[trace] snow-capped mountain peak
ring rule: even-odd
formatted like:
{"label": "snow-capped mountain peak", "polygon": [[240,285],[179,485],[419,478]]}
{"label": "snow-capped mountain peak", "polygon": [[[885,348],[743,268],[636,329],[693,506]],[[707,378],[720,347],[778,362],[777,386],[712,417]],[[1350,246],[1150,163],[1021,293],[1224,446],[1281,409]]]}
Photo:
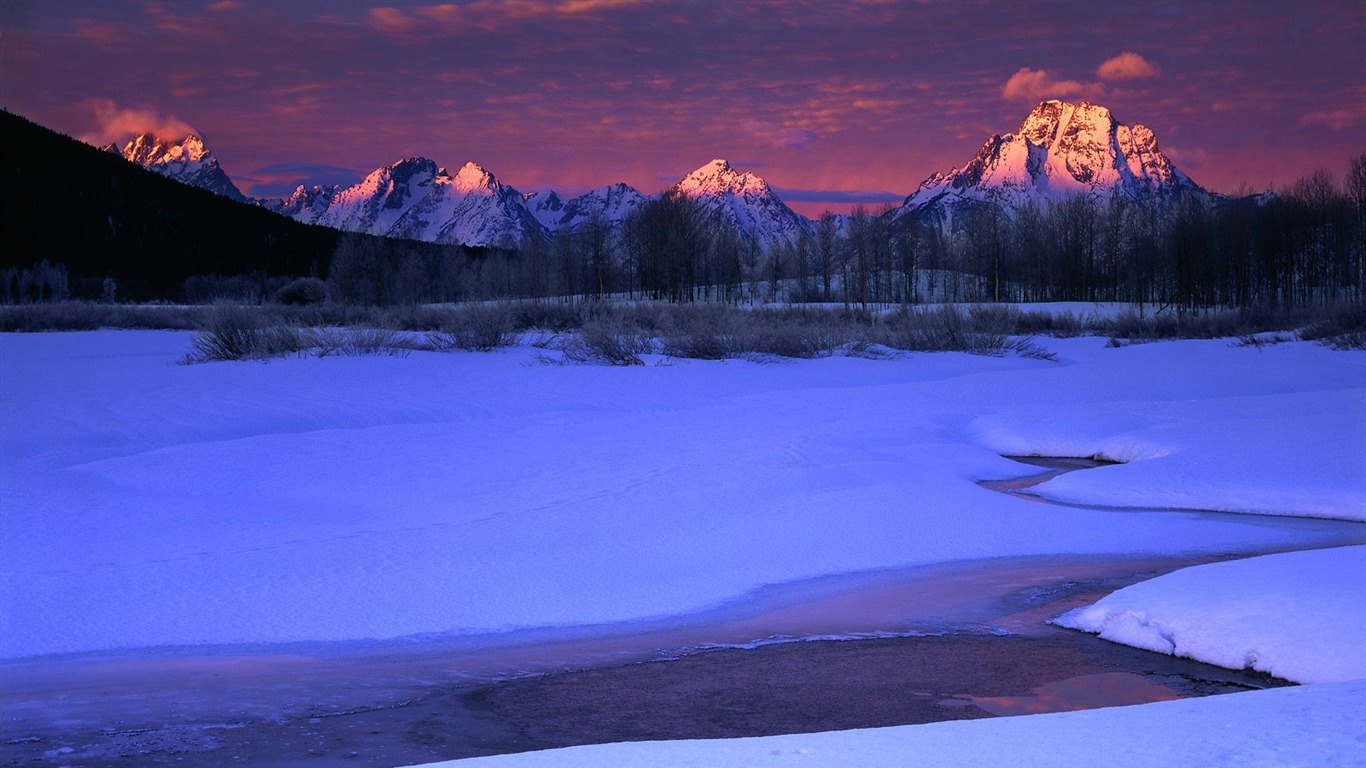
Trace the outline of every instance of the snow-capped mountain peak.
{"label": "snow-capped mountain peak", "polygon": [[176,139],[166,139],[147,132],[137,135],[121,149],[115,144],[107,145],[105,149],[147,169],[178,181],[238,200],[243,200],[244,196],[218,164],[217,160],[198,135],[192,134]]}
{"label": "snow-capped mountain peak", "polygon": [[897,215],[913,211],[940,214],[949,206],[989,203],[1015,208],[1029,201],[1079,193],[1117,195],[1135,199],[1152,196],[1167,196],[1200,189],[1159,150],[1155,134],[1143,125],[1128,126],[1117,121],[1108,108],[1085,101],[1074,103],[1052,100],[1035,105],[1014,133],[991,136],[969,163],[946,174],[931,174],[906,201]]}
{"label": "snow-capped mountain peak", "polygon": [[596,188],[565,201],[554,191],[539,192],[526,195],[524,199],[533,216],[550,231],[575,230],[594,220],[609,226],[618,225],[633,212],[647,201],[646,197],[634,188],[621,182]]}
{"label": "snow-capped mountain peak", "polygon": [[739,173],[725,159],[715,159],[686,176],[671,188],[670,192],[696,200],[700,203],[708,217],[717,225],[728,228],[766,248],[782,244],[792,245],[809,229],[810,222],[793,211],[775,194],[765,180],[751,172]]}
{"label": "snow-capped mountain peak", "polygon": [[524,194],[523,201],[526,207],[539,223],[550,231],[555,231],[558,227],[558,222],[563,213],[565,203],[554,190],[548,190]]}
{"label": "snow-capped mountain peak", "polygon": [[528,237],[546,237],[546,231],[528,210],[521,193],[500,183],[493,174],[473,162],[466,163],[453,175],[426,157],[410,157],[373,171],[357,184],[337,191],[325,200],[325,191],[313,196],[312,204],[293,208],[287,200],[283,212],[297,219],[339,229],[400,238],[481,246],[511,246]]}
{"label": "snow-capped mountain peak", "polygon": [[724,159],[715,159],[685,176],[674,188],[677,192],[690,197],[711,196],[726,194],[734,194],[760,196],[769,192],[769,187],[761,177],[748,172],[742,174],[737,171]]}
{"label": "snow-capped mountain peak", "polygon": [[455,189],[467,194],[471,192],[479,191],[494,192],[502,187],[495,177],[481,166],[473,162],[465,162],[451,179]]}
{"label": "snow-capped mountain peak", "polygon": [[326,211],[341,189],[340,185],[316,185],[309,187],[299,184],[290,196],[283,199],[274,199],[258,200],[258,203],[267,209],[307,224],[314,224]]}
{"label": "snow-capped mountain peak", "polygon": [[147,133],[137,135],[121,151],[125,158],[142,165],[170,162],[201,162],[212,154],[205,146],[202,139],[194,134],[189,134],[177,141],[169,141]]}

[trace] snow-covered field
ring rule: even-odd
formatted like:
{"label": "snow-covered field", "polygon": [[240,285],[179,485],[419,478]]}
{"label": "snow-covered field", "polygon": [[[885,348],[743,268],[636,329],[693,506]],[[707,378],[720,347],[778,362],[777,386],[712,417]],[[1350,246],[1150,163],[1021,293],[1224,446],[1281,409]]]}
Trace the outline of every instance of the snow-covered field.
{"label": "snow-covered field", "polygon": [[[890,360],[836,358],[776,364],[661,360],[642,368],[541,365],[531,350],[178,366],[190,340],[185,332],[107,332],[0,336],[0,625],[0,658],[157,647],[484,635],[516,642],[522,630],[668,620],[741,603],[766,586],[957,561],[1028,555],[1254,552],[1342,542],[1313,521],[1272,526],[1261,516],[1095,509],[1032,502],[982,489],[975,482],[1033,473],[997,454],[1102,456],[1127,463],[1071,473],[1032,490],[1052,500],[1113,507],[1146,506],[1366,520],[1366,357],[1300,342],[1244,349],[1216,339],[1107,348],[1103,339],[1047,340],[1060,361],[917,353]],[[1026,724],[947,723],[924,730],[793,737],[793,741],[660,748],[649,760],[750,764],[773,750],[866,750],[870,761],[896,739],[924,742],[1009,736]],[[1328,708],[1366,695],[1358,684],[1028,720],[1043,744],[1059,729],[1117,728],[1127,712],[1263,712],[1292,709],[1347,740]],[[1127,602],[1119,593],[1093,623],[1191,591],[1257,583],[1239,575],[1209,581],[1177,573]],[[1360,627],[1366,599],[1319,605],[1311,587],[1299,591],[1294,621],[1330,634]],[[1226,652],[1224,623],[1190,602],[1177,605],[1180,638],[1204,626],[1195,654]],[[1360,557],[1300,553],[1322,579],[1360,593]],[[1247,606],[1266,608],[1263,629],[1284,625],[1285,591],[1252,591]],[[610,759],[629,764],[641,746],[625,746]]]}

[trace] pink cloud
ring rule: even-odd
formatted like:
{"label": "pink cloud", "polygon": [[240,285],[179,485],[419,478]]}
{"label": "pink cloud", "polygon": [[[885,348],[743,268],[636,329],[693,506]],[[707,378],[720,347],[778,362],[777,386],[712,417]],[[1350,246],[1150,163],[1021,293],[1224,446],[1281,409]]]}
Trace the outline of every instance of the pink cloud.
{"label": "pink cloud", "polygon": [[1061,80],[1053,78],[1044,70],[1033,70],[1026,67],[1020,69],[1008,79],[1002,89],[1002,97],[1008,100],[1039,101],[1051,98],[1064,98],[1076,96],[1088,97],[1098,95],[1101,89],[1099,85],[1084,83],[1073,80]]}
{"label": "pink cloud", "polygon": [[244,3],[234,0],[219,0],[207,6],[208,10],[214,12],[228,12],[238,10],[244,7]]}
{"label": "pink cloud", "polygon": [[83,103],[84,107],[91,112],[97,128],[81,136],[81,140],[93,145],[102,146],[112,142],[121,143],[140,133],[150,133],[163,138],[178,139],[192,133],[199,134],[192,126],[174,117],[153,110],[121,107],[111,99],[91,99]]}
{"label": "pink cloud", "polygon": [[370,25],[379,31],[392,34],[402,34],[411,32],[422,26],[420,21],[408,15],[402,9],[391,7],[377,7],[369,9],[369,19]]}
{"label": "pink cloud", "polygon": [[1161,69],[1155,64],[1147,60],[1138,54],[1130,51],[1126,51],[1103,62],[1097,69],[1097,76],[1103,81],[1120,81],[1157,78],[1161,75]]}
{"label": "pink cloud", "polygon": [[639,5],[643,0],[475,0],[465,3],[437,3],[410,7],[411,14],[397,7],[378,7],[370,9],[370,25],[376,29],[389,34],[406,35],[426,29],[433,33],[439,31],[424,24],[430,22],[449,30],[456,28],[471,27],[492,31],[512,22],[559,17],[591,16],[599,12]]}
{"label": "pink cloud", "polygon": [[77,19],[75,37],[80,40],[99,45],[110,46],[126,43],[129,38],[128,30],[122,24],[112,23],[101,23],[86,19]]}
{"label": "pink cloud", "polygon": [[1342,109],[1313,111],[1302,116],[1297,123],[1301,127],[1316,125],[1322,125],[1335,130],[1344,130],[1353,127],[1359,123],[1366,114],[1366,107],[1358,105]]}
{"label": "pink cloud", "polygon": [[816,132],[798,127],[781,126],[758,120],[748,119],[741,122],[741,127],[755,138],[774,149],[807,149],[817,137]]}

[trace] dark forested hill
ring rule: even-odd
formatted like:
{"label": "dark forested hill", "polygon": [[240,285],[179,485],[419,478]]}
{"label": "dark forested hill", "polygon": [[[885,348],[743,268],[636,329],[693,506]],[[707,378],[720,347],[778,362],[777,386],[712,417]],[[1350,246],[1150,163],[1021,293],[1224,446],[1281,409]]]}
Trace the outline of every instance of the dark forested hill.
{"label": "dark forested hill", "polygon": [[[23,268],[44,261],[66,267],[74,297],[96,297],[106,276],[116,279],[121,299],[176,299],[187,276],[206,274],[325,275],[342,232],[301,224],[256,206],[238,202],[153,174],[117,156],[0,110],[0,268]],[[427,244],[405,243],[404,247],[436,248]],[[374,237],[382,250],[389,242]]]}

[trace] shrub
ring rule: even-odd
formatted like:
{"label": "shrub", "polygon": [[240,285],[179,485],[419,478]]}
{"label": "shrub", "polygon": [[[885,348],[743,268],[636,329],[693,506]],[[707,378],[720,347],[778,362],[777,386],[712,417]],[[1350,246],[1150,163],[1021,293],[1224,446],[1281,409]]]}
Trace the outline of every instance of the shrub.
{"label": "shrub", "polygon": [[1056,314],[1046,311],[1020,311],[1010,333],[1023,335],[1046,334],[1062,338],[1080,336],[1093,330],[1094,322],[1082,318],[1070,311]]}
{"label": "shrub", "polygon": [[311,338],[297,328],[279,325],[264,326],[261,313],[247,308],[224,306],[215,309],[208,319],[205,329],[196,334],[191,341],[192,350],[185,359],[186,363],[253,359],[262,360],[305,350],[312,346]]}
{"label": "shrub", "polygon": [[510,311],[514,328],[519,331],[534,330],[542,330],[556,332],[563,332],[581,327],[583,322],[582,312],[575,305],[563,303],[525,302],[512,305]]}
{"label": "shrub", "polygon": [[328,297],[326,284],[321,280],[315,277],[306,277],[293,280],[278,290],[274,297],[275,302],[284,305],[295,305],[304,306],[325,303]]}
{"label": "shrub", "polygon": [[1360,331],[1353,331],[1339,334],[1322,340],[1321,342],[1333,349],[1341,351],[1355,350],[1366,351],[1366,332]]}
{"label": "shrub", "polygon": [[999,355],[1003,353],[1007,335],[1000,332],[984,332],[973,327],[966,312],[955,306],[947,305],[939,308],[902,310],[891,317],[883,324],[882,343],[891,348],[912,351],[961,351],[977,354]]}
{"label": "shrub", "polygon": [[353,306],[352,311],[346,319],[345,325],[365,325],[407,331],[437,331],[450,321],[451,317],[463,311],[459,308],[441,307],[431,307],[411,304],[382,307],[369,307],[361,309]]}
{"label": "shrub", "polygon": [[106,314],[100,306],[73,302],[64,302],[55,304],[26,304],[0,307],[0,331],[9,332],[74,331],[83,330],[94,330],[102,327]]}
{"label": "shrub", "polygon": [[9,332],[81,331],[104,328],[189,330],[202,327],[206,309],[166,306],[112,305],[75,301],[54,303],[0,306],[0,331]]}
{"label": "shrub", "polygon": [[1297,339],[1294,334],[1275,333],[1253,333],[1239,336],[1231,345],[1238,347],[1254,347],[1260,349],[1264,347],[1293,341]]}
{"label": "shrub", "polygon": [[647,332],[631,327],[621,317],[603,316],[586,321],[578,334],[568,338],[560,347],[566,361],[578,363],[606,363],[612,365],[644,365],[639,355],[653,352],[653,340]]}
{"label": "shrub", "polygon": [[1338,350],[1366,350],[1366,303],[1354,302],[1340,302],[1325,307],[1321,313],[1319,318],[1303,327],[1300,331],[1301,338],[1317,341]]}
{"label": "shrub", "polygon": [[757,333],[746,340],[749,354],[770,355],[793,358],[812,358],[830,355],[837,349],[850,342],[848,328],[807,325],[791,325],[775,323],[760,326]]}
{"label": "shrub", "polygon": [[1157,313],[1142,315],[1132,310],[1128,310],[1103,323],[1103,331],[1113,338],[1133,340],[1144,340],[1169,339],[1177,338],[1181,332],[1176,315]]}
{"label": "shrub", "polygon": [[1030,338],[1011,338],[1021,314],[1008,308],[996,308],[985,311],[964,310],[951,304],[936,308],[902,310],[887,318],[879,335],[881,343],[891,348],[912,351],[960,351],[979,355],[1000,356],[1010,352],[1033,358],[1055,360],[1056,356]]}
{"label": "shrub", "polygon": [[319,329],[306,329],[301,332],[307,350],[318,357],[333,356],[354,356],[377,355],[405,356],[413,349],[418,347],[410,337],[401,332],[392,329],[364,328],[352,329],[323,328]]}
{"label": "shrub", "polygon": [[968,307],[966,323],[974,332],[980,332],[1004,335],[1018,333],[1023,321],[1023,313],[1014,307],[997,304],[975,304]]}
{"label": "shrub", "polygon": [[740,310],[717,306],[677,308],[665,318],[662,339],[664,354],[675,357],[716,360],[739,356],[746,351],[744,337],[755,332],[739,315]]}
{"label": "shrub", "polygon": [[207,320],[203,329],[191,339],[192,349],[182,361],[187,364],[236,360],[263,360],[295,354],[310,354],[316,356],[404,355],[418,346],[409,335],[393,329],[371,328],[299,327],[258,309],[225,306],[215,308]]}
{"label": "shrub", "polygon": [[495,306],[469,306],[448,313],[441,322],[439,329],[427,335],[427,341],[432,348],[439,350],[456,349],[487,352],[500,347],[510,346],[516,339],[512,312],[507,307]]}
{"label": "shrub", "polygon": [[1039,344],[1031,337],[1016,337],[1006,342],[1001,353],[1012,352],[1023,357],[1056,362],[1058,359],[1057,354]]}

